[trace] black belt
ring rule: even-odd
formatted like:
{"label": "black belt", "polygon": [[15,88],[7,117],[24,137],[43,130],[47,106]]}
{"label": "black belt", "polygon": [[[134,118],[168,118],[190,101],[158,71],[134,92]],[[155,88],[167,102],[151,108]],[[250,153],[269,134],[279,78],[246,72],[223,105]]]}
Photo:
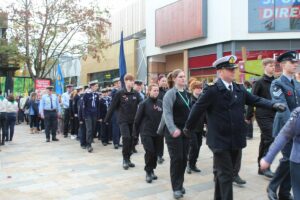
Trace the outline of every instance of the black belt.
{"label": "black belt", "polygon": [[54,110],[45,110],[43,111],[50,112],[56,112],[56,109],[52,109]]}

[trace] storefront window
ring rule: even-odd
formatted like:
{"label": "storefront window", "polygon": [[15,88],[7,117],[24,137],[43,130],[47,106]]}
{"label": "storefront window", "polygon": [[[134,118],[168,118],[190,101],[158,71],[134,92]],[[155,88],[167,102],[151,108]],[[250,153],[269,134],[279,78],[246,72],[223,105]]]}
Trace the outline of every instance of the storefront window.
{"label": "storefront window", "polygon": [[281,32],[296,31],[300,31],[300,0],[248,0],[249,10],[249,14],[248,18],[249,24],[249,32]]}
{"label": "storefront window", "polygon": [[93,80],[98,80],[100,84],[100,87],[110,87],[112,84],[112,80],[115,78],[119,77],[119,71],[117,68],[116,70],[112,70],[101,72],[94,73],[90,74],[90,78],[91,82]]}

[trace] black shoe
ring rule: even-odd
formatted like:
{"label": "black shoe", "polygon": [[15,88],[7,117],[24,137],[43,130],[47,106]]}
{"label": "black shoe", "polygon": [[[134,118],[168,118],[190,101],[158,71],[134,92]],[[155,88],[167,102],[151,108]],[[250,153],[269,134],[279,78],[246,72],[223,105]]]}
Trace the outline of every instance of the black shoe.
{"label": "black shoe", "polygon": [[50,142],[50,139],[46,139],[46,142]]}
{"label": "black shoe", "polygon": [[198,168],[196,167],[198,166],[192,166],[194,167],[190,167],[191,171],[199,173],[202,171]]}
{"label": "black shoe", "polygon": [[175,199],[179,199],[183,197],[182,191],[180,190],[176,191],[173,192],[173,196]]}
{"label": "black shoe", "polygon": [[128,170],[129,167],[128,162],[129,161],[123,160],[123,166],[124,170]]}
{"label": "black shoe", "polygon": [[64,135],[64,138],[67,138],[68,136],[69,135]]}
{"label": "black shoe", "polygon": [[274,174],[270,169],[263,171],[262,172],[259,168],[258,173],[260,175],[262,175],[268,178],[273,178]]}
{"label": "black shoe", "polygon": [[189,174],[193,173],[192,172],[191,167],[190,169],[189,164],[186,169],[186,172]]}
{"label": "black shoe", "polygon": [[107,145],[113,144],[111,142],[107,142]]}
{"label": "black shoe", "polygon": [[118,149],[119,147],[119,145],[114,145],[114,149]]}
{"label": "black shoe", "polygon": [[53,138],[52,141],[59,141],[59,139],[55,138]]}
{"label": "black shoe", "polygon": [[83,149],[84,149],[88,148],[84,145],[81,145],[82,150]]}
{"label": "black shoe", "polygon": [[123,145],[122,144],[118,144],[119,147],[123,147]]}
{"label": "black shoe", "polygon": [[237,175],[237,176],[233,178],[233,182],[239,185],[243,185],[246,184],[246,181],[242,179],[241,179],[239,175]]}
{"label": "black shoe", "polygon": [[279,200],[294,200],[294,198],[290,193],[288,196],[280,195],[279,193]]}
{"label": "black shoe", "polygon": [[159,164],[161,164],[165,161],[164,158],[159,156],[157,162]]}
{"label": "black shoe", "polygon": [[129,160],[128,162],[128,166],[132,168],[136,167],[134,166],[136,165]]}
{"label": "black shoe", "polygon": [[184,187],[182,187],[181,191],[183,195],[187,192],[186,191]]}
{"label": "black shoe", "polygon": [[157,180],[158,177],[155,175],[153,171],[151,172],[151,176],[153,180]]}
{"label": "black shoe", "polygon": [[102,142],[103,146],[107,146],[107,143],[103,142],[103,144]]}
{"label": "black shoe", "polygon": [[269,200],[278,200],[278,198],[276,192],[271,189],[268,187],[267,189],[267,193]]}
{"label": "black shoe", "polygon": [[153,178],[152,179],[152,174],[148,172],[146,172],[146,181],[147,183],[151,183]]}
{"label": "black shoe", "polygon": [[87,146],[87,150],[90,154],[93,150],[93,149],[90,145],[88,148]]}

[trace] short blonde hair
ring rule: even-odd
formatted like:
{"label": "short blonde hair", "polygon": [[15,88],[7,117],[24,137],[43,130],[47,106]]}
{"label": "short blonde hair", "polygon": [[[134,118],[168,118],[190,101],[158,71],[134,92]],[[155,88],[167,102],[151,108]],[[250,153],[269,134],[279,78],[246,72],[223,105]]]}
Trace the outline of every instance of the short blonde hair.
{"label": "short blonde hair", "polygon": [[262,60],[262,64],[263,66],[267,66],[268,64],[272,64],[276,62],[274,59],[270,58],[266,58]]}

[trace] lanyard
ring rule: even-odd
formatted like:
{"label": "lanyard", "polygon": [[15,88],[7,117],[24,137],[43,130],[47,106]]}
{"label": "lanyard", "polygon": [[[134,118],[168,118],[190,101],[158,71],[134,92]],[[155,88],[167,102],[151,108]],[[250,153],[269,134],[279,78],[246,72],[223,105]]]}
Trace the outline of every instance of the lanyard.
{"label": "lanyard", "polygon": [[[190,109],[189,104],[189,100],[186,95],[186,99],[182,96],[182,94],[178,91],[179,94],[184,103],[188,108],[189,109]],[[186,100],[187,99],[187,102]]]}

